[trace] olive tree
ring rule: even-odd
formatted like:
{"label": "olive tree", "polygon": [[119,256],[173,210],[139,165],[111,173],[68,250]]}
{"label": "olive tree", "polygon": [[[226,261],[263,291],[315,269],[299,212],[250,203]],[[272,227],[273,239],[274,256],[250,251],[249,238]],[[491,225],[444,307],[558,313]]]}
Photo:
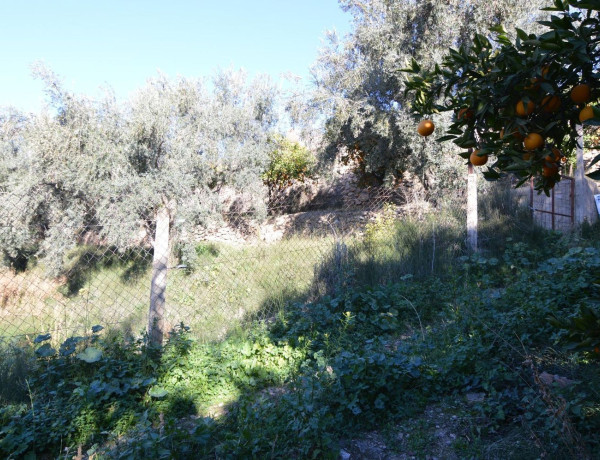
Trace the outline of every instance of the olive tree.
{"label": "olive tree", "polygon": [[[505,0],[492,2],[481,0],[466,2],[459,0],[392,1],[388,0],[340,0],[340,6],[352,16],[353,26],[351,32],[344,40],[330,33],[327,44],[313,68],[315,84],[314,102],[327,111],[326,129],[327,151],[330,159],[341,150],[346,161],[355,163],[360,173],[368,182],[393,183],[407,171],[416,175],[428,189],[443,187],[458,187],[460,183],[459,162],[451,153],[456,150],[451,146],[443,149],[423,141],[414,131],[414,121],[410,107],[411,98],[403,95],[402,75],[398,71],[413,57],[425,68],[434,66],[450,47],[457,47],[464,43],[471,35],[503,22],[512,26],[532,21],[536,14],[535,6],[543,4],[541,0],[526,2],[519,0]],[[449,118],[437,120],[441,126],[449,125]]]}
{"label": "olive tree", "polygon": [[150,230],[154,231],[154,267],[150,322],[151,337],[156,343],[162,340],[160,324],[155,328],[152,323],[161,320],[160,306],[164,296],[170,229],[175,218],[184,226],[200,225],[219,213],[218,192],[224,185],[252,196],[254,213],[265,215],[265,188],[261,176],[269,160],[268,134],[276,122],[277,91],[264,77],[250,82],[242,72],[221,72],[216,75],[211,84],[201,79],[169,79],[162,75],[151,79],[125,103],[119,103],[109,90],[102,98],[93,99],[67,91],[59,78],[45,67],[37,67],[35,74],[44,81],[50,103],[42,112],[25,118],[7,112],[0,120],[0,188],[8,198],[3,202],[0,241],[5,256],[12,257],[25,250],[33,253],[56,273],[60,273],[65,253],[79,242],[84,234],[93,229],[103,243],[122,250],[139,243],[140,226],[150,223]]}

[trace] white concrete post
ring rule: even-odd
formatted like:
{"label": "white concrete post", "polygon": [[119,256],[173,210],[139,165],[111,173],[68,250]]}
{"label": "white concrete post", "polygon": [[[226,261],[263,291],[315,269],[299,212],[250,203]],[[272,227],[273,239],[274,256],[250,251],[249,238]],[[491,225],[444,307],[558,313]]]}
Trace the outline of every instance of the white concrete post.
{"label": "white concrete post", "polygon": [[476,252],[478,251],[478,240],[477,227],[478,221],[477,198],[477,177],[472,164],[469,161],[468,165],[467,186],[467,236],[468,246],[471,251]]}
{"label": "white concrete post", "polygon": [[169,212],[166,206],[162,206],[156,213],[156,231],[154,241],[154,246],[153,263],[148,321],[148,335],[151,344],[160,346],[163,343],[164,331],[165,297],[169,255],[169,233],[170,219]]}

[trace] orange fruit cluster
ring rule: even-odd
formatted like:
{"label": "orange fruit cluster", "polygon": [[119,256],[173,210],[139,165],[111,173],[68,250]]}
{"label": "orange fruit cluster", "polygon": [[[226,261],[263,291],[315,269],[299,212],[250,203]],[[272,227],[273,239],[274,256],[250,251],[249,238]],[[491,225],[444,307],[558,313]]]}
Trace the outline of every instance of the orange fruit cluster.
{"label": "orange fruit cluster", "polygon": [[[514,107],[514,111],[508,107],[505,113],[509,114],[514,113],[516,117],[528,119],[508,123],[511,131],[508,135],[503,127],[499,133],[499,139],[505,143],[511,143],[511,149],[519,151],[522,159],[526,161],[532,161],[539,168],[541,163],[542,175],[545,179],[545,186],[552,187],[559,171],[561,162],[567,162],[565,158],[557,147],[552,145],[551,139],[555,138],[552,133],[542,129],[539,122],[546,123],[548,119],[563,108],[563,102],[567,106],[565,110],[571,110],[574,104],[583,105],[579,113],[579,119],[582,123],[595,117],[594,108],[588,104],[592,97],[592,91],[588,83],[580,83],[572,87],[567,96],[562,96],[551,81],[551,65],[543,65],[537,77],[531,78],[522,88],[526,90],[526,94],[522,94]],[[475,120],[476,107],[467,105],[460,108],[455,112],[455,122],[460,123],[467,123],[472,124]],[[475,166],[483,166],[489,161],[488,155],[482,154],[480,149],[475,149],[469,156],[470,163]],[[433,121],[428,118],[420,122],[417,128],[418,133],[425,137],[431,135],[435,128]],[[554,87],[555,91],[549,91],[548,83]],[[568,97],[572,102],[567,105]],[[540,94],[543,87],[544,93]],[[544,136],[549,136],[548,141]]]}

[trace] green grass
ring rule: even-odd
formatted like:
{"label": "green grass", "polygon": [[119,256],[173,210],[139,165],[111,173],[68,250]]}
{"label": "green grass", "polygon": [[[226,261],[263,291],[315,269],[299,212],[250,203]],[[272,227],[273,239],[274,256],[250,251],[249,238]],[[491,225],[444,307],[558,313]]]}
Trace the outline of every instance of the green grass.
{"label": "green grass", "polygon": [[[57,340],[65,339],[70,334],[87,330],[94,324],[114,325],[118,323],[123,326],[135,325],[135,332],[139,331],[140,318],[146,313],[149,281],[149,271],[146,270],[134,279],[127,276],[130,263],[116,264],[105,264],[101,262],[86,271],[85,276],[79,279],[76,287],[69,283],[70,278],[54,280],[47,277],[42,266],[38,266],[25,272],[10,275],[13,285],[18,286],[18,290],[8,302],[3,312],[3,324],[1,335],[7,338],[18,336],[33,335],[43,332],[51,332]],[[82,253],[89,254],[90,248],[81,248]],[[72,272],[67,276],[76,274]]]}
{"label": "green grass", "polygon": [[[269,245],[235,246],[224,244],[199,244],[196,249],[197,256],[190,269],[171,269],[167,277],[166,319],[172,327],[182,321],[191,326],[198,337],[209,340],[225,336],[229,331],[251,320],[272,318],[289,302],[307,300],[314,278],[314,267],[331,248],[332,239],[326,236],[318,237],[291,237]],[[140,249],[121,255],[105,248],[82,246],[68,255],[66,275],[58,280],[47,279],[42,265],[21,273],[5,272],[8,284],[19,287],[2,311],[3,327],[0,335],[8,337],[50,332],[58,342],[73,333],[85,331],[97,323],[135,335],[144,328],[149,296],[151,254]],[[170,265],[174,268],[179,262],[175,260]]]}
{"label": "green grass", "polygon": [[167,303],[171,320],[176,323],[183,319],[206,340],[222,337],[236,324],[242,324],[250,320],[272,318],[289,303],[306,300],[314,282],[314,268],[332,248],[332,237],[290,237],[269,245],[234,247],[223,244],[212,244],[210,252],[199,246],[200,257],[195,262],[192,270],[177,270],[169,273]]}

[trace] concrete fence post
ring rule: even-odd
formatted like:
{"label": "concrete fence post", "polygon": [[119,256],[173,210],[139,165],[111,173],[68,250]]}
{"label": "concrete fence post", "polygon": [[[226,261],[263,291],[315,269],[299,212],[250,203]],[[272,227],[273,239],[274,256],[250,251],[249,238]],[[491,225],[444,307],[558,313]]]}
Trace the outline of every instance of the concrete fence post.
{"label": "concrete fence post", "polygon": [[474,252],[477,252],[478,248],[478,233],[477,228],[478,220],[477,197],[477,176],[470,161],[468,164],[467,187],[467,240],[469,249]]}
{"label": "concrete fence post", "polygon": [[149,311],[148,320],[148,335],[151,344],[158,346],[162,345],[164,334],[165,295],[166,293],[168,264],[169,256],[169,235],[170,217],[169,212],[166,206],[162,206],[156,213],[156,229],[154,241],[154,247]]}

